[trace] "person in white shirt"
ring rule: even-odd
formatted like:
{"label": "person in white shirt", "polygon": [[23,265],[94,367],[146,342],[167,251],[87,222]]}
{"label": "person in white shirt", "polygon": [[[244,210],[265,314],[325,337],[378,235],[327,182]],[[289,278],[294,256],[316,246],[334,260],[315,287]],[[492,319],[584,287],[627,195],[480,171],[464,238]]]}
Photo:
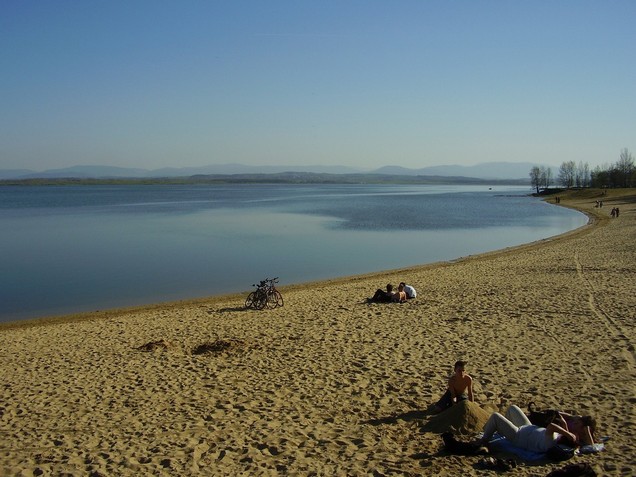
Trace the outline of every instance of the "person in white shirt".
{"label": "person in white shirt", "polygon": [[407,299],[411,299],[416,298],[417,294],[417,293],[414,287],[410,285],[408,285],[404,282],[401,282],[400,285],[403,286],[404,292],[406,293]]}

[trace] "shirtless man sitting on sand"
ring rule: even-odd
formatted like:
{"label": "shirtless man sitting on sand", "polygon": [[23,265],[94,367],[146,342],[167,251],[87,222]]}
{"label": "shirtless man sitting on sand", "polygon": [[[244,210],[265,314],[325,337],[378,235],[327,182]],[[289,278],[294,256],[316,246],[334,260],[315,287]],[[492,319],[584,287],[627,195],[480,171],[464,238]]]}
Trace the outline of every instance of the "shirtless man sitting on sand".
{"label": "shirtless man sitting on sand", "polygon": [[446,392],[435,406],[435,412],[440,412],[450,407],[455,403],[464,400],[468,400],[474,403],[473,388],[473,382],[472,377],[465,372],[465,361],[457,361],[454,366],[454,373],[450,378],[448,382],[448,388]]}

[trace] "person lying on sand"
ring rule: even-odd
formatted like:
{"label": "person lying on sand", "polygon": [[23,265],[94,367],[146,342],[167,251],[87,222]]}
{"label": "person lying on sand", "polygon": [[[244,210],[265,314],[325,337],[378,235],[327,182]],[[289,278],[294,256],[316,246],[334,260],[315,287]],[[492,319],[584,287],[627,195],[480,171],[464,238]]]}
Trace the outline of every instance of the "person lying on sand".
{"label": "person lying on sand", "polygon": [[586,416],[574,415],[563,412],[559,412],[554,421],[555,423],[572,433],[576,436],[576,443],[582,446],[585,445],[593,445],[595,442],[594,437],[594,433],[596,426],[596,421],[590,416]]}
{"label": "person lying on sand", "polygon": [[457,361],[454,366],[454,374],[449,378],[447,391],[445,393],[435,405],[435,412],[440,412],[450,407],[455,403],[464,400],[469,400],[470,402],[474,402],[473,388],[473,381],[471,376],[466,373],[465,368],[466,363],[463,361]]}
{"label": "person lying on sand", "polygon": [[528,418],[532,424],[542,427],[546,427],[549,423],[553,422],[576,435],[579,443],[582,445],[595,445],[594,435],[596,424],[594,418],[588,415],[583,416],[574,414],[567,412],[554,410],[536,411],[534,401],[528,404]]}
{"label": "person lying on sand", "polygon": [[400,285],[402,285],[406,294],[407,299],[413,299],[417,297],[417,293],[414,287],[405,283],[406,282],[401,282]]}
{"label": "person lying on sand", "polygon": [[577,444],[578,437],[573,433],[555,423],[551,423],[545,428],[531,424],[527,416],[519,407],[513,405],[508,408],[505,416],[494,412],[484,426],[484,435],[473,444],[477,446],[487,445],[496,431],[517,447],[534,452],[546,452],[557,444],[564,444],[574,448]]}
{"label": "person lying on sand", "polygon": [[400,283],[397,291],[392,297],[392,301],[394,302],[403,303],[407,301],[407,295],[404,288],[404,284]]}
{"label": "person lying on sand", "polygon": [[386,284],[386,291],[381,289],[377,289],[373,297],[368,300],[374,302],[387,303],[393,301],[393,296],[396,294],[393,290],[393,284]]}

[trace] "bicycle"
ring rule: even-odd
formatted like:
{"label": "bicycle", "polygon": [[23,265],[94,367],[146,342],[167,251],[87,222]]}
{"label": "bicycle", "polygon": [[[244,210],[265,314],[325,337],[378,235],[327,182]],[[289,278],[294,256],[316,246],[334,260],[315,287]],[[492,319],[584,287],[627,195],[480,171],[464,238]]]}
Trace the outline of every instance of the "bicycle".
{"label": "bicycle", "polygon": [[249,294],[245,302],[245,307],[260,310],[266,307],[272,309],[284,305],[284,301],[282,295],[275,287],[275,283],[278,283],[278,276],[276,278],[261,280],[258,286],[254,284],[253,286],[257,286],[257,289]]}

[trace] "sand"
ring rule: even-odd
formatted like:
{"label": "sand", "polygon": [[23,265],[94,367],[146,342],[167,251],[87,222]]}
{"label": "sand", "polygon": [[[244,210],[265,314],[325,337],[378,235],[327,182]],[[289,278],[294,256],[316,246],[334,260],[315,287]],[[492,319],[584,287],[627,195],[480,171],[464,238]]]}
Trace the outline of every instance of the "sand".
{"label": "sand", "polygon": [[[455,359],[465,359],[475,382],[476,406],[489,412],[513,404],[568,409],[595,415],[599,422],[599,435],[611,437],[604,452],[573,458],[590,463],[600,475],[636,475],[635,355],[636,271],[636,191],[591,191],[562,195],[561,206],[577,207],[590,215],[592,223],[567,235],[511,249],[442,263],[363,276],[281,288],[286,304],[280,309],[257,311],[243,309],[244,294],[0,327],[0,436],[0,475],[172,475],[485,475],[477,466],[478,457],[451,456],[442,451],[439,418],[428,411],[441,395]],[[404,280],[417,287],[420,297],[404,304],[368,304],[364,301],[377,288]],[[512,475],[544,475],[561,464],[520,464]],[[468,434],[484,420],[481,414],[464,428]],[[618,219],[608,216],[615,205],[621,207]],[[594,208],[596,199],[604,199],[604,208]]]}

